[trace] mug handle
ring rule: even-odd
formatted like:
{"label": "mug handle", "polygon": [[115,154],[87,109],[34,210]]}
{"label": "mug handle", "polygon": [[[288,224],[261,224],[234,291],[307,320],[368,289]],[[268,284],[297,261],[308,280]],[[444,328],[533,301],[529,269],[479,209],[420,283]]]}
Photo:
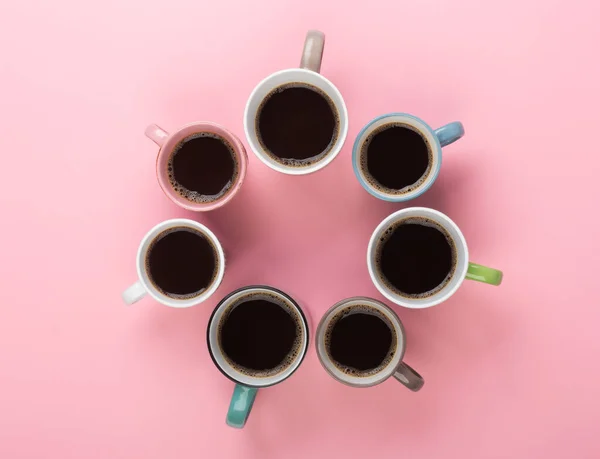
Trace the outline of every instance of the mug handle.
{"label": "mug handle", "polygon": [[307,32],[300,65],[300,68],[307,69],[317,73],[319,73],[324,49],[325,37],[324,33],[317,30],[311,30]]}
{"label": "mug handle", "polygon": [[487,267],[474,263],[470,262],[468,268],[466,276],[467,279],[473,280],[497,286],[501,284],[503,277],[502,271]]}
{"label": "mug handle", "polygon": [[122,293],[122,297],[124,301],[128,306],[140,300],[147,294],[147,290],[140,281],[138,281],[132,285],[128,288]]}
{"label": "mug handle", "polygon": [[397,380],[410,390],[414,392],[419,391],[423,387],[424,383],[424,379],[413,369],[407,364],[402,361],[393,376]]}
{"label": "mug handle", "polygon": [[226,419],[226,423],[231,427],[240,429],[243,428],[247,420],[253,405],[258,389],[245,386],[240,384],[236,384],[231,400]]}
{"label": "mug handle", "polygon": [[455,142],[459,139],[464,136],[465,132],[464,127],[461,122],[452,122],[435,130],[434,132],[440,142],[441,148]]}
{"label": "mug handle", "polygon": [[152,124],[147,127],[145,131],[145,135],[153,141],[160,147],[162,147],[165,141],[169,134],[164,130],[155,124]]}

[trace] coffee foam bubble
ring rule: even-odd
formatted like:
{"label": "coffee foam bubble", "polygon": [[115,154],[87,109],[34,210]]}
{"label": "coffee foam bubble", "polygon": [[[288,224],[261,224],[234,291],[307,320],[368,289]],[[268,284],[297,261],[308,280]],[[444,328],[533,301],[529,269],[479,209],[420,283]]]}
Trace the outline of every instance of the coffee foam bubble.
{"label": "coffee foam bubble", "polygon": [[[146,252],[145,263],[145,268],[146,274],[152,285],[162,294],[170,298],[181,300],[195,298],[201,295],[212,286],[218,275],[220,264],[219,253],[212,240],[205,234],[195,228],[184,226],[180,226],[167,229],[158,234],[150,243]],[[201,237],[208,242],[212,249],[215,263],[215,268],[208,286],[192,293],[183,295],[165,291],[159,285],[155,283],[150,273],[149,255],[156,244],[159,241],[169,234],[181,231],[185,231],[192,233]]]}
{"label": "coffee foam bubble", "polygon": [[[217,134],[209,132],[200,132],[191,135],[180,141],[172,151],[167,164],[167,173],[170,185],[175,192],[181,197],[191,202],[202,204],[214,202],[229,193],[233,185],[237,180],[239,173],[239,162],[233,146],[224,138]],[[234,162],[234,174],[231,180],[224,186],[220,192],[214,195],[204,195],[193,190],[189,190],[175,180],[173,161],[177,153],[186,142],[195,139],[204,137],[213,138],[222,142],[228,149]]]}
{"label": "coffee foam bubble", "polygon": [[[326,328],[323,338],[326,352],[329,358],[335,367],[347,375],[354,377],[369,377],[377,374],[387,367],[393,359],[397,351],[397,347],[398,337],[394,326],[386,315],[376,308],[369,305],[358,304],[343,308],[333,316],[330,320]],[[352,314],[367,314],[375,316],[381,319],[389,328],[392,334],[392,344],[387,354],[380,364],[375,368],[364,370],[360,370],[340,363],[333,358],[330,351],[332,331],[340,320]]]}
{"label": "coffee foam bubble", "polygon": [[[410,299],[423,299],[428,298],[436,294],[444,288],[450,281],[453,277],[457,266],[457,252],[456,245],[452,237],[445,228],[435,221],[425,217],[409,217],[393,223],[380,235],[379,242],[376,247],[376,255],[375,260],[376,274],[382,283],[390,290],[397,295]],[[426,292],[415,294],[409,294],[398,289],[391,283],[383,273],[381,266],[381,253],[386,242],[398,227],[405,224],[416,224],[437,229],[445,236],[451,248],[452,254],[452,266],[446,278],[437,286],[433,289]]]}
{"label": "coffee foam bubble", "polygon": [[[300,168],[306,168],[314,165],[326,158],[333,148],[339,138],[340,128],[340,117],[334,102],[324,91],[317,87],[306,83],[298,82],[290,82],[277,87],[269,92],[263,99],[256,113],[255,122],[255,133],[260,144],[264,152],[272,159],[276,162],[287,167]],[[293,88],[305,88],[313,91],[319,94],[327,101],[331,108],[335,119],[335,128],[330,142],[324,151],[317,155],[306,159],[283,158],[276,155],[268,149],[263,140],[259,128],[259,119],[263,108],[270,98],[275,94],[280,93],[287,89]]]}
{"label": "coffee foam bubble", "polygon": [[[257,378],[265,378],[275,376],[281,373],[295,363],[299,356],[301,356],[305,340],[303,328],[304,321],[294,305],[288,300],[276,294],[265,292],[253,292],[241,296],[231,303],[223,313],[218,324],[217,339],[221,353],[228,364],[238,372],[250,377]],[[296,329],[296,335],[290,351],[284,358],[280,364],[273,368],[266,370],[255,370],[240,365],[233,361],[223,350],[221,343],[222,328],[230,313],[238,306],[246,302],[254,300],[265,300],[278,305],[284,309],[291,317],[294,321]]]}
{"label": "coffee foam bubble", "polygon": [[[413,126],[404,123],[392,122],[381,126],[374,130],[364,139],[359,151],[359,163],[362,174],[370,186],[382,193],[393,196],[399,196],[408,194],[419,188],[427,179],[432,171],[433,157],[432,148],[429,141],[420,131]],[[399,127],[409,129],[420,135],[427,147],[428,155],[428,165],[422,176],[414,183],[400,189],[394,189],[386,187],[377,181],[370,173],[368,167],[368,152],[369,146],[374,137],[384,131],[394,127]]]}

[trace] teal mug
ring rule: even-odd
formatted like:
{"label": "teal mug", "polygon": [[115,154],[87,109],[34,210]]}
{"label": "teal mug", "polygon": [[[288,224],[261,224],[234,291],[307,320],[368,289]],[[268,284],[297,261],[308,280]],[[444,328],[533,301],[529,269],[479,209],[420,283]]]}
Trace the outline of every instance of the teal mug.
{"label": "teal mug", "polygon": [[259,389],[275,385],[289,378],[301,364],[308,348],[309,332],[308,320],[296,301],[282,291],[266,286],[249,286],[237,290],[226,296],[216,307],[210,319],[207,332],[208,347],[212,360],[220,371],[235,384],[226,420],[227,425],[236,428],[243,428],[250,413]]}
{"label": "teal mug", "polygon": [[460,139],[464,134],[463,125],[459,122],[452,122],[435,130],[422,120],[412,115],[404,113],[390,113],[373,119],[359,132],[353,147],[353,166],[356,177],[365,190],[375,197],[390,202],[403,202],[418,197],[430,188],[438,176],[442,160],[442,148]]}

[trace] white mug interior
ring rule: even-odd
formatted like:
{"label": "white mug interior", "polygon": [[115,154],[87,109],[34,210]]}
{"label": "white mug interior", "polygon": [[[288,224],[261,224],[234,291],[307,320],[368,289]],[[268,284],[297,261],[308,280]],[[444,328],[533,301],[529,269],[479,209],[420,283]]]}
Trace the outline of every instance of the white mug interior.
{"label": "white mug interior", "polygon": [[[368,246],[367,257],[367,263],[370,276],[375,286],[386,298],[403,307],[418,309],[430,307],[443,302],[456,292],[464,280],[468,269],[468,250],[465,238],[459,228],[451,219],[441,212],[429,208],[413,207],[400,210],[390,215],[379,224],[373,233]],[[427,218],[435,222],[447,231],[453,241],[456,248],[456,266],[453,276],[443,288],[430,296],[421,298],[414,298],[403,296],[389,289],[382,280],[376,268],[376,249],[381,237],[390,226],[399,221],[410,217],[418,217]]]}
{"label": "white mug interior", "polygon": [[[288,378],[300,365],[306,353],[308,346],[308,327],[306,319],[303,314],[292,300],[285,295],[276,290],[258,286],[257,287],[243,288],[235,292],[224,299],[213,313],[208,328],[208,342],[213,360],[223,373],[236,382],[252,387],[267,387],[278,383]],[[280,372],[273,375],[262,377],[249,375],[241,372],[230,364],[225,357],[221,348],[218,337],[219,331],[219,326],[224,314],[232,304],[242,297],[262,293],[278,297],[292,308],[300,319],[302,339],[300,351],[291,363]]]}
{"label": "white mug interior", "polygon": [[426,139],[432,154],[432,163],[428,174],[424,180],[420,184],[409,191],[401,194],[395,194],[387,193],[377,188],[370,183],[359,163],[354,166],[361,182],[370,194],[383,200],[392,201],[404,201],[415,198],[423,193],[431,186],[438,176],[441,165],[442,153],[441,147],[438,139],[431,127],[419,118],[406,114],[388,114],[375,119],[365,126],[358,136],[355,142],[357,150],[353,159],[354,161],[358,161],[359,151],[367,138],[375,131],[383,126],[395,123],[400,123],[409,126],[419,133]]}
{"label": "white mug interior", "polygon": [[[345,103],[339,90],[327,79],[320,74],[309,70],[299,68],[283,70],[272,74],[260,82],[252,92],[247,102],[244,115],[244,127],[247,140],[251,149],[261,161],[271,168],[280,172],[292,175],[301,175],[311,173],[321,169],[328,165],[339,153],[346,139],[348,128],[348,115]],[[323,91],[334,103],[339,119],[339,133],[337,139],[330,152],[319,161],[305,167],[299,167],[287,166],[278,162],[266,153],[260,143],[256,130],[256,119],[259,108],[265,97],[273,90],[282,85],[295,82],[305,83],[316,87]]]}
{"label": "white mug interior", "polygon": [[[316,340],[317,342],[317,354],[326,371],[334,378],[349,385],[357,387],[366,387],[375,385],[384,381],[393,375],[400,364],[405,353],[406,343],[404,330],[402,325],[395,313],[388,307],[381,303],[372,299],[361,297],[356,297],[341,301],[330,308],[325,314],[318,327]],[[375,309],[387,318],[394,328],[396,334],[397,340],[395,344],[397,347],[393,357],[387,365],[375,374],[367,376],[362,376],[350,375],[342,370],[332,361],[326,348],[325,339],[325,334],[331,321],[338,313],[347,308],[360,305],[366,305]]]}
{"label": "white mug interior", "polygon": [[[187,219],[170,219],[160,223],[150,230],[141,241],[137,255],[137,271],[139,280],[150,296],[164,305],[176,308],[184,308],[196,305],[208,299],[216,290],[219,286],[223,278],[225,270],[225,257],[223,249],[219,241],[212,231],[205,226],[197,222]],[[149,247],[155,238],[164,231],[175,227],[187,227],[200,232],[208,238],[216,249],[218,257],[218,269],[217,274],[211,285],[200,295],[190,298],[181,299],[169,297],[156,288],[150,279],[146,269],[146,259]]]}

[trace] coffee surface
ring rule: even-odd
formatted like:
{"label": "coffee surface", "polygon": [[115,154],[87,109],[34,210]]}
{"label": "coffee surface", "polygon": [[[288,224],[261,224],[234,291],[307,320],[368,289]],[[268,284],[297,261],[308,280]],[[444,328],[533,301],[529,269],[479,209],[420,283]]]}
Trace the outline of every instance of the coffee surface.
{"label": "coffee surface", "polygon": [[179,195],[192,202],[201,203],[211,202],[225,195],[236,181],[238,173],[238,167],[233,148],[226,140],[216,134],[204,133],[199,133],[185,139],[177,145],[172,154],[168,164],[168,174],[171,185]]}
{"label": "coffee surface", "polygon": [[284,165],[301,167],[310,165],[322,159],[331,149],[339,134],[339,119],[333,101],[321,90],[313,86],[300,83],[290,83],[277,88],[267,95],[258,110],[256,122],[258,138],[268,155]]}
{"label": "coffee surface", "polygon": [[408,192],[423,182],[431,168],[432,154],[428,143],[420,133],[405,125],[396,123],[383,126],[374,131],[364,142],[360,152],[361,166],[368,182],[374,187],[381,191],[396,194]]}
{"label": "coffee surface", "polygon": [[389,325],[376,315],[365,313],[357,312],[348,314],[337,321],[331,330],[330,345],[331,358],[343,366],[362,371],[376,368],[381,365],[389,354],[392,343],[392,332]]}
{"label": "coffee surface", "polygon": [[424,218],[410,218],[392,225],[380,239],[377,249],[377,267],[385,284],[398,294],[405,296],[421,297],[432,295],[445,286],[455,271],[456,263],[456,249],[449,234],[434,221]]}
{"label": "coffee surface", "polygon": [[280,301],[267,295],[250,297],[237,304],[232,305],[231,308],[221,320],[219,338],[220,345],[223,352],[237,369],[251,376],[269,376],[291,364],[299,351],[300,341],[300,323],[296,315]]}
{"label": "coffee surface", "polygon": [[216,249],[212,243],[202,232],[186,227],[179,227],[165,231],[157,236],[151,243],[148,250],[146,262],[146,269],[151,281],[157,289],[166,295],[175,298],[188,298],[198,296],[209,287],[216,278],[218,267],[218,257]]}

